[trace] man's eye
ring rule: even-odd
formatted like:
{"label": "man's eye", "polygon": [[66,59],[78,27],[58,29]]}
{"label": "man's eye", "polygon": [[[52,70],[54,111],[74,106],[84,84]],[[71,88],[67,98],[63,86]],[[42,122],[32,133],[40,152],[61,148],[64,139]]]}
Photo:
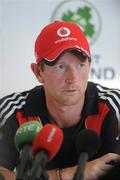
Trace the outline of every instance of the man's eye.
{"label": "man's eye", "polygon": [[81,68],[83,68],[85,65],[85,63],[80,63],[79,66]]}
{"label": "man's eye", "polygon": [[65,65],[61,64],[57,64],[56,68],[57,66],[57,69],[64,69],[65,67]]}

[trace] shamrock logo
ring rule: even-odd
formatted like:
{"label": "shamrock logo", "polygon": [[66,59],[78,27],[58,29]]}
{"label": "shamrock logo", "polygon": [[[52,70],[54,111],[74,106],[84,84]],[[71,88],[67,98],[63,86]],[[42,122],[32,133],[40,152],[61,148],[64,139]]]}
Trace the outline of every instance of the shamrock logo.
{"label": "shamrock logo", "polygon": [[92,44],[96,41],[99,36],[101,31],[102,25],[101,17],[98,10],[97,9],[92,3],[87,0],[65,0],[63,1],[57,5],[52,14],[51,18],[51,22],[52,22],[57,19],[57,20],[68,21],[73,22],[81,27],[88,40],[90,44]]}
{"label": "shamrock logo", "polygon": [[92,16],[90,7],[86,6],[82,8],[80,7],[74,12],[70,10],[66,11],[68,12],[63,13],[62,17],[60,18],[64,21],[71,21],[79,25],[80,25],[80,28],[81,26],[83,30],[85,34],[85,35],[91,38],[94,34],[95,33],[95,29],[94,25],[90,22]]}

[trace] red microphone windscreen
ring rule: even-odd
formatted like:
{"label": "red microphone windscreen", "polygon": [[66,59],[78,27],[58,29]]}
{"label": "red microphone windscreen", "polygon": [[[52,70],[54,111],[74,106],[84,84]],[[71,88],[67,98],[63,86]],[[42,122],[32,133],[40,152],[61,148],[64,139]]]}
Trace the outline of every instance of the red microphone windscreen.
{"label": "red microphone windscreen", "polygon": [[32,154],[35,156],[38,151],[42,150],[46,151],[48,157],[48,161],[49,161],[56,155],[60,148],[62,144],[63,140],[63,133],[61,129],[55,125],[50,124],[46,124],[40,131],[35,138],[33,142],[32,149]]}

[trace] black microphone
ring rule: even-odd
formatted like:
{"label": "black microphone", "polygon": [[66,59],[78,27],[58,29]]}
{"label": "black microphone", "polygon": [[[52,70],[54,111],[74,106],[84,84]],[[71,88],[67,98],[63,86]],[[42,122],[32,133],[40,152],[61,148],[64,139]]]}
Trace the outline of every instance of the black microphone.
{"label": "black microphone", "polygon": [[83,130],[77,135],[76,140],[76,149],[78,154],[80,154],[78,162],[78,164],[76,172],[73,178],[73,180],[83,180],[84,178],[84,172],[85,166],[87,162],[89,157],[94,155],[97,151],[101,143],[101,139],[100,138],[95,131],[93,131],[89,129],[85,129]]}

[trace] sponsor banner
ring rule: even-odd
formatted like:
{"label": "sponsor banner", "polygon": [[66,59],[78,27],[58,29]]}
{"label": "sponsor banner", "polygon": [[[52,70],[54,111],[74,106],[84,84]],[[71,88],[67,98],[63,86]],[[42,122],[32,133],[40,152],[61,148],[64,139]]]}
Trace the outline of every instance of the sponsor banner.
{"label": "sponsor banner", "polygon": [[63,1],[59,3],[58,4],[55,8],[51,16],[51,22],[55,20],[56,19],[58,19],[66,21],[72,21],[80,26],[86,35],[91,47],[92,63],[90,75],[89,79],[97,82],[101,82],[102,84],[109,85],[115,87],[120,87],[120,60],[119,62],[120,56],[119,52],[120,50],[120,45],[119,41],[120,27],[119,18],[120,12],[119,14],[120,2],[118,1],[106,0],[102,1],[98,1],[74,0],[71,0],[67,1]]}

